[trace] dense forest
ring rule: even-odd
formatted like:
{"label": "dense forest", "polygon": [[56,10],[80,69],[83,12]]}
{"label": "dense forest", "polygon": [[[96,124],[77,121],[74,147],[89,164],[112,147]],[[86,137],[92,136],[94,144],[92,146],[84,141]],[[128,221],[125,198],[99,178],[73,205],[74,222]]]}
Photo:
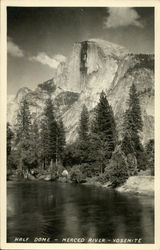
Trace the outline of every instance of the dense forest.
{"label": "dense forest", "polygon": [[123,132],[121,138],[118,134],[112,108],[108,102],[106,94],[102,91],[99,101],[91,116],[86,106],[83,106],[80,116],[78,131],[78,138],[73,144],[66,144],[65,133],[65,128],[62,120],[55,110],[53,101],[49,97],[46,101],[42,117],[40,121],[32,117],[30,112],[29,105],[26,99],[22,99],[17,117],[16,125],[12,127],[7,122],[7,160],[8,172],[7,170],[8,179],[15,175],[17,178],[40,179],[66,181],[80,183],[85,182],[92,178],[102,183],[110,183],[111,186],[116,187],[122,184],[131,176],[137,175],[141,171],[149,170],[151,175],[154,175],[154,140],[150,140],[146,145],[142,145],[141,135],[143,131],[143,124],[138,94],[134,83],[130,89],[127,105],[123,120]]}

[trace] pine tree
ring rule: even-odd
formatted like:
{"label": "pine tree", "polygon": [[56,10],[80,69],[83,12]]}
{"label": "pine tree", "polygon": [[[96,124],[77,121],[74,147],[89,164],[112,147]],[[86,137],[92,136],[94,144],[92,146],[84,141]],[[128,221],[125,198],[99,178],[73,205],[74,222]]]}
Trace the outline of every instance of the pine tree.
{"label": "pine tree", "polygon": [[145,154],[142,143],[141,144],[140,133],[142,132],[143,128],[143,124],[142,120],[140,104],[138,94],[136,88],[134,84],[133,83],[130,89],[128,104],[128,108],[125,113],[124,118],[123,130],[124,130],[122,142],[122,148],[126,155],[132,153],[134,153],[136,157],[137,161],[138,169],[142,169],[144,170],[146,166],[145,167],[146,163]]}
{"label": "pine tree", "polygon": [[20,107],[17,117],[16,129],[16,140],[17,144],[23,137],[23,140],[28,139],[30,137],[31,129],[31,116],[28,103],[26,99],[25,98],[21,100]]}
{"label": "pine tree", "polygon": [[139,135],[143,128],[143,124],[142,120],[140,104],[138,94],[136,89],[135,84],[132,84],[131,88],[130,88],[128,104],[128,108],[125,113],[124,122],[124,129],[126,132],[128,129],[133,137]]}
{"label": "pine tree", "polygon": [[89,115],[87,107],[84,104],[83,106],[80,118],[79,127],[79,133],[78,144],[78,148],[77,148],[79,152],[78,151],[81,163],[86,163],[90,160],[88,159],[89,151]]}
{"label": "pine tree", "polygon": [[38,123],[37,119],[35,118],[32,125],[32,142],[33,154],[34,158],[33,156],[34,160],[35,158],[34,167],[40,167],[40,135]]}
{"label": "pine tree", "polygon": [[40,159],[42,166],[43,169],[45,169],[47,165],[48,153],[48,131],[45,117],[43,117],[40,124]]}
{"label": "pine tree", "polygon": [[92,164],[94,167],[94,171],[98,170],[101,173],[103,173],[107,163],[108,163],[108,158],[106,158],[105,142],[96,132],[92,132],[91,134],[90,141],[89,160]]}
{"label": "pine tree", "polygon": [[83,106],[80,119],[79,130],[79,139],[80,141],[84,141],[84,142],[88,141],[89,125],[89,115],[87,107],[84,104]]}
{"label": "pine tree", "polygon": [[62,161],[64,153],[64,151],[66,143],[65,132],[64,125],[62,119],[60,119],[57,125],[57,129],[56,142],[56,160],[58,161]]}
{"label": "pine tree", "polygon": [[114,150],[116,142],[116,128],[113,113],[112,108],[109,104],[106,96],[103,90],[100,96],[100,100],[97,107],[97,125],[98,133],[101,139],[105,142],[106,156],[106,157],[110,158],[112,153]]}
{"label": "pine tree", "polygon": [[57,123],[55,118],[54,109],[54,107],[51,98],[48,98],[45,105],[43,118],[41,124],[41,141],[42,147],[41,158],[43,158],[43,162],[48,165],[52,162],[50,161],[56,162],[56,153],[57,135]]}
{"label": "pine tree", "polygon": [[11,170],[12,166],[13,165],[11,161],[12,147],[13,140],[14,134],[11,128],[9,123],[7,121],[7,170]]}
{"label": "pine tree", "polygon": [[115,149],[115,150],[112,155],[111,159],[109,163],[109,165],[105,170],[105,177],[111,182],[114,187],[118,186],[124,183],[128,177],[129,176],[128,171],[128,163],[126,159],[126,157],[123,151],[122,151],[120,146],[117,146]]}
{"label": "pine tree", "polygon": [[8,158],[11,153],[12,145],[12,141],[14,134],[10,126],[9,122],[7,122],[7,156]]}
{"label": "pine tree", "polygon": [[17,116],[17,122],[15,127],[15,131],[16,135],[15,142],[16,154],[19,155],[19,168],[22,169],[27,169],[32,167],[33,163],[35,160],[33,153],[33,149],[32,132],[31,116],[30,114],[29,105],[26,99],[24,98],[21,102],[19,112]]}
{"label": "pine tree", "polygon": [[[102,173],[103,171],[105,166],[111,157],[116,145],[117,140],[116,127],[113,113],[112,108],[109,104],[105,93],[102,91],[99,102],[97,106],[95,114],[95,118],[92,127],[92,131],[91,140],[93,149],[91,155],[92,160],[94,157],[98,160]],[[99,154],[96,154],[96,150],[97,152]]]}
{"label": "pine tree", "polygon": [[150,139],[146,145],[145,147],[145,151],[147,159],[147,163],[148,167],[151,171],[151,175],[154,175],[154,139]]}

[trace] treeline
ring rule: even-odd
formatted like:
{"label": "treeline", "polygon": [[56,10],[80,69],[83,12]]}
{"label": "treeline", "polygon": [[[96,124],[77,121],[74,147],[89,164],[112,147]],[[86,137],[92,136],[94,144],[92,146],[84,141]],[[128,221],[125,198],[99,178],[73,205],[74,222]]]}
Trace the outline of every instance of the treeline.
{"label": "treeline", "polygon": [[135,69],[146,68],[154,71],[154,54],[132,54],[132,53],[129,55],[133,56],[134,56],[134,57],[137,61],[137,62],[133,67],[131,70]]}
{"label": "treeline", "polygon": [[39,125],[36,119],[32,120],[27,101],[23,99],[17,118],[17,123],[13,133],[9,125],[7,127],[7,156],[9,169],[31,169],[35,168],[40,169],[49,169],[58,168],[69,169],[71,180],[77,182],[81,182],[88,177],[97,176],[98,180],[104,183],[109,182],[114,186],[122,185],[129,176],[137,175],[139,171],[149,169],[152,175],[154,174],[154,140],[150,140],[145,147],[141,143],[141,133],[143,129],[143,125],[139,100],[135,85],[133,84],[130,89],[127,105],[128,107],[124,115],[122,139],[119,139],[112,107],[110,106],[105,93],[102,91],[99,101],[93,113],[93,117],[91,118],[86,106],[84,105],[81,112],[79,124],[78,137],[76,141],[70,145],[66,145],[65,138],[65,131],[63,123],[61,119],[57,119],[52,101],[50,98],[46,101],[42,119]]}
{"label": "treeline", "polygon": [[94,111],[94,117],[90,123],[89,114],[86,106],[84,104],[81,114],[79,126],[79,136],[77,141],[66,148],[64,164],[74,166],[75,178],[77,173],[77,178],[84,173],[90,177],[95,175],[99,175],[99,180],[104,183],[110,181],[114,187],[121,184],[130,176],[137,175],[139,171],[149,169],[152,175],[154,174],[154,140],[150,140],[145,147],[142,145],[141,138],[141,133],[143,129],[143,125],[139,100],[135,85],[133,84],[130,89],[129,96],[129,100],[126,102],[128,107],[124,115],[123,126],[123,131],[121,140],[120,141],[117,133],[114,115],[111,107],[104,92],[101,93],[99,102]]}
{"label": "treeline", "polygon": [[62,120],[60,119],[56,119],[54,108],[51,98],[46,101],[41,121],[32,118],[29,108],[29,105],[26,99],[23,99],[20,104],[20,108],[17,117],[17,121],[12,131],[10,126],[11,125],[7,124],[7,161],[9,170],[14,169],[25,170],[29,170],[34,168],[45,169],[52,167],[54,163],[58,164],[57,163],[62,161],[63,154],[65,145],[65,132]]}

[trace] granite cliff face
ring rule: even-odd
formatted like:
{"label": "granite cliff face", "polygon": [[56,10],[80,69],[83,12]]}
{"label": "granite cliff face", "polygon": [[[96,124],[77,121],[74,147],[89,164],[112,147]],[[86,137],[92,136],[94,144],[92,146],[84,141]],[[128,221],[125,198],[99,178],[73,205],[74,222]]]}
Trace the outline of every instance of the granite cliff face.
{"label": "granite cliff face", "polygon": [[50,95],[53,100],[55,107],[62,117],[66,129],[67,141],[68,143],[73,142],[76,138],[79,119],[83,104],[86,104],[89,111],[92,111],[95,107],[99,99],[99,96],[102,90],[106,92],[109,102],[112,106],[115,116],[117,124],[117,128],[120,132],[124,113],[127,108],[127,102],[129,90],[132,83],[135,83],[137,90],[139,94],[144,124],[142,137],[144,144],[149,139],[154,137],[154,59],[153,55],[135,55],[131,54],[124,48],[108,42],[97,39],[90,39],[92,40],[76,43],[74,44],[72,53],[65,63],[61,63],[58,67],[54,78],[38,85],[35,90],[30,90],[27,88],[20,89],[15,97],[10,97],[8,100],[8,120],[11,124],[15,123],[20,101],[24,95],[28,100],[32,114],[40,120],[45,101],[48,97]]}

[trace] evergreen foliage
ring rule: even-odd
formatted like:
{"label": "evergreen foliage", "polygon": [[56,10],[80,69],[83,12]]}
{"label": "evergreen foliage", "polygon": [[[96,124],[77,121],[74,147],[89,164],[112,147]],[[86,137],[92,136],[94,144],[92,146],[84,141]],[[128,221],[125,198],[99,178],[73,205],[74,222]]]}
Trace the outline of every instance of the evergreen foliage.
{"label": "evergreen foliage", "polygon": [[83,179],[83,175],[81,170],[81,166],[79,165],[75,165],[71,170],[70,174],[70,178],[72,182],[79,183],[81,183]]}
{"label": "evergreen foliage", "polygon": [[116,143],[116,127],[113,113],[112,108],[109,104],[105,93],[102,91],[99,102],[97,106],[96,117],[96,124],[95,128],[98,130],[96,131],[102,141],[104,141],[104,143],[106,154],[106,158],[109,159],[110,159],[113,151],[114,151]]}
{"label": "evergreen foliage", "polygon": [[131,154],[135,154],[137,160],[137,164],[138,170],[145,170],[147,164],[144,152],[143,146],[140,139],[140,133],[142,132],[143,126],[140,104],[138,94],[136,89],[135,84],[132,84],[131,88],[130,88],[128,104],[128,108],[125,113],[124,117],[123,130],[124,130],[122,142],[122,149],[123,151],[126,155]]}
{"label": "evergreen foliage", "polygon": [[108,162],[108,158],[106,158],[107,153],[105,147],[105,140],[104,140],[97,134],[92,132],[90,140],[90,144],[89,161],[90,161],[96,170],[97,166],[99,168],[99,172],[102,173],[104,172],[104,168],[105,168]]}
{"label": "evergreen foliage", "polygon": [[[61,175],[65,167],[71,167],[70,174],[71,181],[78,183],[84,182],[86,178],[91,177],[98,178],[103,183],[110,182],[112,186],[116,187],[124,183],[129,176],[136,175],[138,170],[145,170],[147,163],[153,175],[154,173],[154,141],[150,140],[144,149],[141,141],[140,134],[143,128],[139,98],[135,85],[133,84],[130,89],[129,95],[128,106],[124,116],[123,133],[122,141],[118,144],[117,139],[116,125],[112,108],[109,104],[105,93],[102,91],[98,104],[94,111],[94,117],[90,129],[89,122],[89,113],[87,107],[83,105],[79,123],[78,140],[70,145],[66,145],[65,130],[62,119],[56,119],[55,110],[50,96],[46,101],[41,121],[38,123],[37,117],[31,117],[28,101],[25,98],[21,101],[14,133],[12,131],[9,124],[7,124],[7,156],[8,166],[22,170],[27,170],[35,168],[38,173],[42,164],[41,172],[45,172],[50,173],[52,179],[54,173],[56,179],[57,175]],[[50,88],[51,83],[48,83],[47,88]],[[47,86],[39,86],[42,88]],[[99,177],[94,176],[99,175]]]}
{"label": "evergreen foliage", "polygon": [[79,165],[81,162],[81,157],[79,147],[79,145],[77,141],[73,143],[66,146],[64,153],[63,160],[63,164],[66,168],[66,166],[71,166],[71,167],[75,165]]}
{"label": "evergreen foliage", "polygon": [[12,162],[12,146],[14,134],[11,128],[9,123],[7,121],[7,170],[11,170],[13,165]]}
{"label": "evergreen foliage", "polygon": [[128,155],[127,153],[126,160],[127,158],[128,168],[128,172],[129,176],[132,176],[137,175],[138,171],[137,166],[137,159],[134,153],[129,153]]}
{"label": "evergreen foliage", "polygon": [[154,175],[154,139],[150,139],[147,144],[145,148],[145,152],[146,154],[148,167],[151,171],[151,175]]}
{"label": "evergreen foliage", "polygon": [[127,70],[127,73],[131,73],[135,70],[138,70],[142,68],[149,69],[154,71],[154,55],[146,54],[138,54],[134,55],[135,60],[136,58],[136,63],[131,67]]}
{"label": "evergreen foliage", "polygon": [[54,80],[52,79],[49,80],[43,83],[38,85],[39,88],[43,91],[47,91],[49,95],[50,94],[53,93],[56,89],[56,85],[54,84]]}
{"label": "evergreen foliage", "polygon": [[88,126],[89,122],[89,115],[87,107],[84,104],[83,106],[80,119],[79,132],[79,140],[82,141],[86,141],[84,142],[88,141],[89,125]]}
{"label": "evergreen foliage", "polygon": [[[50,97],[46,101],[42,119],[39,125],[36,118],[31,117],[28,101],[24,98],[21,102],[19,112],[17,116],[17,122],[15,126],[14,150],[10,158],[12,160],[14,169],[16,166],[21,170],[27,170],[39,167],[42,165],[44,169],[48,169],[49,166],[53,166],[54,163],[62,160],[65,146],[65,133],[64,126],[62,120],[56,121],[54,111],[54,107]],[[7,128],[7,152],[9,156],[11,149],[11,145],[12,133],[8,123]]]}
{"label": "evergreen foliage", "polygon": [[57,161],[62,161],[62,160],[64,156],[65,144],[66,146],[65,130],[64,125],[62,119],[60,119],[60,120],[57,124],[57,132],[56,139],[57,137],[56,142],[56,157]]}
{"label": "evergreen foliage", "polygon": [[77,148],[80,159],[80,163],[87,163],[89,160],[89,152],[90,148],[89,141],[89,115],[87,107],[84,104],[83,106],[80,119],[79,126],[79,133],[78,144],[78,148]]}
{"label": "evergreen foliage", "polygon": [[124,122],[124,129],[125,131],[129,130],[131,134],[132,137],[139,135],[143,128],[143,124],[142,120],[140,104],[138,94],[136,89],[135,84],[132,84],[130,89],[129,96],[128,104],[128,108],[125,113]]}
{"label": "evergreen foliage", "polygon": [[115,150],[112,155],[112,157],[109,163],[109,166],[105,169],[105,173],[106,179],[111,182],[113,187],[116,187],[121,185],[126,181],[129,176],[128,169],[128,164],[126,158],[126,157],[123,151],[122,151],[120,146],[117,146],[115,149]]}
{"label": "evergreen foliage", "polygon": [[40,135],[38,122],[36,118],[35,118],[32,125],[32,140],[33,146],[32,144],[33,150],[33,156],[35,160],[33,168],[34,167],[40,167],[40,145],[41,147],[40,142]]}
{"label": "evergreen foliage", "polygon": [[135,143],[135,153],[137,160],[137,165],[138,171],[142,170],[146,170],[147,168],[147,159],[146,155],[145,150],[140,140],[137,140],[137,143]]}
{"label": "evergreen foliage", "polygon": [[36,161],[34,155],[34,144],[32,136],[32,129],[31,116],[28,103],[26,99],[25,98],[21,101],[20,105],[20,109],[19,112],[17,116],[17,121],[15,129],[16,138],[15,139],[15,148],[17,152],[15,152],[18,156],[19,154],[19,164],[18,164],[20,169],[25,169],[23,170],[30,168],[37,163],[34,162]]}
{"label": "evergreen foliage", "polygon": [[30,138],[31,132],[31,116],[28,103],[26,99],[25,98],[21,100],[20,107],[17,117],[17,122],[15,127],[16,133],[16,144],[18,144],[21,140],[23,137],[23,140],[28,140]]}
{"label": "evergreen foliage", "polygon": [[134,142],[132,140],[130,131],[125,131],[124,134],[123,139],[121,143],[121,147],[123,151],[126,155],[130,154],[135,153]]}
{"label": "evergreen foliage", "polygon": [[41,142],[42,150],[41,154],[43,159],[44,165],[46,164],[49,165],[51,161],[56,162],[57,152],[57,147],[56,149],[57,143],[57,132],[58,126],[56,121],[54,111],[54,107],[51,98],[47,98],[44,110],[44,115],[41,124]]}
{"label": "evergreen foliage", "polygon": [[12,145],[12,141],[14,134],[11,128],[9,123],[7,121],[7,156],[8,158],[11,153]]}
{"label": "evergreen foliage", "polygon": [[45,168],[50,165],[57,164],[58,161],[62,161],[63,160],[65,144],[66,144],[65,137],[65,131],[62,119],[61,118],[58,122],[56,119],[55,115],[54,108],[51,98],[50,98],[46,100],[46,105],[45,105],[43,118],[41,122],[40,136],[41,140],[41,160],[43,164],[44,168]]}
{"label": "evergreen foliage", "polygon": [[91,160],[97,161],[100,167],[102,173],[104,169],[104,168],[108,162],[111,157],[116,145],[117,137],[116,131],[116,127],[113,113],[112,108],[109,104],[105,92],[104,94],[103,90],[100,96],[100,99],[95,112],[95,118],[92,125],[91,139],[90,137],[92,148],[90,156]]}
{"label": "evergreen foliage", "polygon": [[40,124],[40,160],[42,164],[42,168],[44,168],[45,169],[47,165],[48,153],[48,131],[46,122],[45,117],[43,117]]}

